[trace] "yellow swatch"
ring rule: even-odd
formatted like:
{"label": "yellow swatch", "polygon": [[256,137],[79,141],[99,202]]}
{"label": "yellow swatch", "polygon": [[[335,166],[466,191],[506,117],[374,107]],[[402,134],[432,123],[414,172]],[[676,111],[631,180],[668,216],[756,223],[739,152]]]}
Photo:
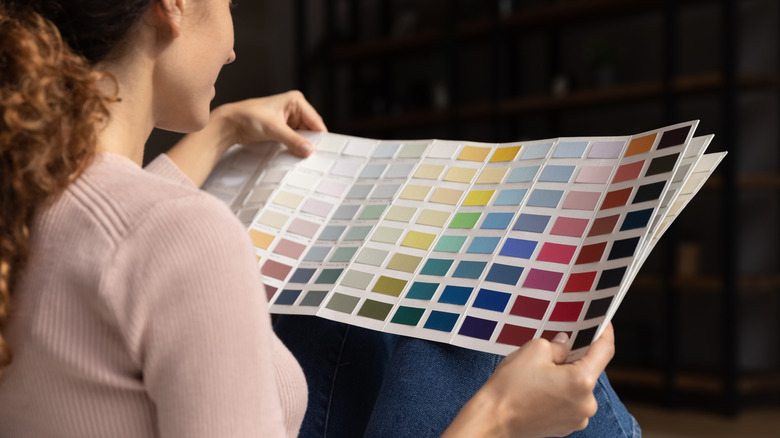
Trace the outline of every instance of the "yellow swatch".
{"label": "yellow swatch", "polygon": [[259,223],[275,228],[280,229],[283,227],[289,218],[289,216],[279,213],[271,211],[265,211],[258,219]]}
{"label": "yellow swatch", "polygon": [[422,257],[419,257],[400,253],[396,253],[392,258],[388,264],[386,268],[405,272],[413,273],[422,260]]}
{"label": "yellow swatch", "polygon": [[450,205],[457,205],[459,200],[463,193],[463,191],[454,189],[442,188],[437,188],[432,196],[430,201],[436,203]]}
{"label": "yellow swatch", "polygon": [[468,206],[483,206],[487,205],[495,192],[495,190],[477,190],[469,192],[469,193],[464,201],[463,205]]}
{"label": "yellow swatch", "polygon": [[456,167],[452,167],[447,173],[444,178],[445,181],[466,183],[470,183],[473,179],[477,172],[477,169],[470,168]]}
{"label": "yellow swatch", "polygon": [[410,231],[403,240],[401,244],[403,246],[415,248],[424,250],[428,250],[435,239],[437,235],[414,231]]}
{"label": "yellow swatch", "polygon": [[483,170],[477,181],[478,184],[496,184],[501,182],[509,169],[507,168],[491,168]]}
{"label": "yellow swatch", "polygon": [[512,161],[515,159],[521,148],[521,146],[516,146],[512,147],[504,147],[498,148],[491,158],[489,162],[503,162]]}
{"label": "yellow swatch", "polygon": [[379,293],[396,297],[400,296],[400,295],[407,283],[407,281],[405,280],[393,278],[392,277],[380,276],[371,291]]}
{"label": "yellow swatch", "polygon": [[446,224],[449,218],[450,212],[442,211],[426,209],[420,215],[417,220],[417,224],[442,227]]}
{"label": "yellow swatch", "polygon": [[445,166],[441,165],[437,165],[421,164],[417,169],[414,174],[414,178],[424,179],[437,180],[445,168]]}
{"label": "yellow swatch", "polygon": [[412,207],[392,206],[389,210],[385,217],[386,220],[401,222],[410,222],[417,210],[417,209]]}
{"label": "yellow swatch", "polygon": [[273,241],[274,240],[274,236],[270,234],[262,232],[257,230],[251,229],[249,232],[252,241],[255,247],[264,249],[268,249]]}
{"label": "yellow swatch", "polygon": [[430,191],[431,187],[429,186],[407,185],[403,190],[399,196],[401,199],[412,200],[416,200],[421,201],[425,199]]}
{"label": "yellow swatch", "polygon": [[639,154],[649,152],[655,140],[657,133],[653,133],[653,134],[638,138],[632,140],[625,154],[626,157]]}
{"label": "yellow swatch", "polygon": [[304,197],[303,196],[284,191],[280,191],[275,198],[273,202],[275,204],[293,209],[296,209],[302,201]]}
{"label": "yellow swatch", "polygon": [[467,161],[471,161],[484,162],[492,148],[486,147],[466,146],[461,152],[458,158],[460,160]]}

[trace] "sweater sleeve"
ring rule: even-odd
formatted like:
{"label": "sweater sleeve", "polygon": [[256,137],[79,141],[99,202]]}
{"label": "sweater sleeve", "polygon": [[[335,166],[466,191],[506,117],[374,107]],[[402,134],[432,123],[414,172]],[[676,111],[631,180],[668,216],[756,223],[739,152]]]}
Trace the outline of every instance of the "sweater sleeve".
{"label": "sweater sleeve", "polygon": [[156,204],[119,246],[116,257],[104,282],[107,298],[132,356],[137,360],[146,390],[155,407],[160,437],[277,437],[285,435],[284,415],[277,386],[273,353],[273,334],[262,284],[247,235],[236,219],[219,201],[199,193]]}

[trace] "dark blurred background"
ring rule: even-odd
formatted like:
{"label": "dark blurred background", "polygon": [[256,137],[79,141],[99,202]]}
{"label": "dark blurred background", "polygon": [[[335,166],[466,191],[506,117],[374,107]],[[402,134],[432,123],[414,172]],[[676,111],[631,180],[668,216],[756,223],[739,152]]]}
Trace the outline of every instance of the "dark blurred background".
{"label": "dark blurred background", "polygon": [[[780,155],[777,148],[780,135],[780,49],[778,27],[780,8],[776,0],[238,0],[235,14],[237,61],[223,70],[215,104],[300,88],[324,117],[331,131],[375,138],[435,138],[498,142],[566,136],[633,134],[680,121],[701,119],[697,134],[716,134],[709,151],[730,151],[727,159],[653,252],[616,315],[617,354],[609,370],[614,385],[624,398],[671,407],[696,407],[732,415],[747,407],[780,405]],[[155,132],[148,143],[147,160],[174,144],[178,135]]]}

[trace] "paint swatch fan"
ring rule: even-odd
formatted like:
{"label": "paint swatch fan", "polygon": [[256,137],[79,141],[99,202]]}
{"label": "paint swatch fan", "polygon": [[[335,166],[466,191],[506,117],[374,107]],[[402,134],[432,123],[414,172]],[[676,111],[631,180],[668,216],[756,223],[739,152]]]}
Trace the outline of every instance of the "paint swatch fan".
{"label": "paint swatch fan", "polygon": [[246,225],[255,246],[272,313],[315,315],[363,327],[457,345],[490,353],[507,354],[535,337],[551,338],[558,332],[568,332],[572,346],[570,361],[581,357],[615,312],[641,266],[662,234],[712,173],[726,153],[703,154],[712,137],[692,137],[698,122],[688,122],[632,136],[569,138],[501,144],[435,140],[397,141],[374,140],[327,133],[303,133],[315,146],[315,153],[307,159],[294,158],[282,145],[269,143],[231,148],[204,185],[204,189],[226,202]]}

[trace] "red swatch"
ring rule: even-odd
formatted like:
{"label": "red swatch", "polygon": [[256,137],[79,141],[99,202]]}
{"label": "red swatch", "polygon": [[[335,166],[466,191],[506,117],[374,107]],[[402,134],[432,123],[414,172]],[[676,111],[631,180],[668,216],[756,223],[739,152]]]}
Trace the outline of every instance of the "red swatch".
{"label": "red swatch", "polygon": [[550,321],[571,322],[577,321],[584,305],[584,302],[557,302],[550,317]]}
{"label": "red swatch", "polygon": [[564,293],[571,292],[587,292],[591,290],[596,277],[597,272],[576,273],[571,274],[563,290]]}
{"label": "red swatch", "polygon": [[607,242],[602,242],[600,243],[583,246],[577,259],[575,264],[583,264],[599,262],[606,248]]}
{"label": "red swatch", "polygon": [[275,253],[283,255],[294,259],[298,259],[306,248],[306,246],[286,239],[281,239],[273,251]]}
{"label": "red swatch", "polygon": [[643,161],[639,161],[637,162],[623,165],[619,167],[613,179],[612,184],[636,179],[640,174],[645,162]]}
{"label": "red swatch", "polygon": [[552,243],[549,242],[544,244],[536,260],[565,264],[570,263],[577,248],[577,246]]}
{"label": "red swatch", "polygon": [[513,325],[511,324],[505,324],[496,342],[509,345],[521,346],[532,339],[536,333],[536,329]]}
{"label": "red swatch", "polygon": [[509,314],[540,320],[543,318],[549,304],[548,301],[518,295]]}
{"label": "red swatch", "polygon": [[612,216],[604,217],[595,219],[590,231],[588,237],[608,234],[612,233],[619,219],[619,215],[614,215]]}
{"label": "red swatch", "polygon": [[292,267],[272,260],[268,260],[261,269],[261,273],[281,281],[283,281],[292,269]]}
{"label": "red swatch", "polygon": [[582,237],[589,221],[586,219],[562,217],[559,217],[556,221],[550,233],[554,235],[577,237]]}
{"label": "red swatch", "polygon": [[633,189],[630,187],[628,188],[610,192],[607,194],[601,206],[600,210],[604,210],[612,208],[624,206],[627,203]]}

